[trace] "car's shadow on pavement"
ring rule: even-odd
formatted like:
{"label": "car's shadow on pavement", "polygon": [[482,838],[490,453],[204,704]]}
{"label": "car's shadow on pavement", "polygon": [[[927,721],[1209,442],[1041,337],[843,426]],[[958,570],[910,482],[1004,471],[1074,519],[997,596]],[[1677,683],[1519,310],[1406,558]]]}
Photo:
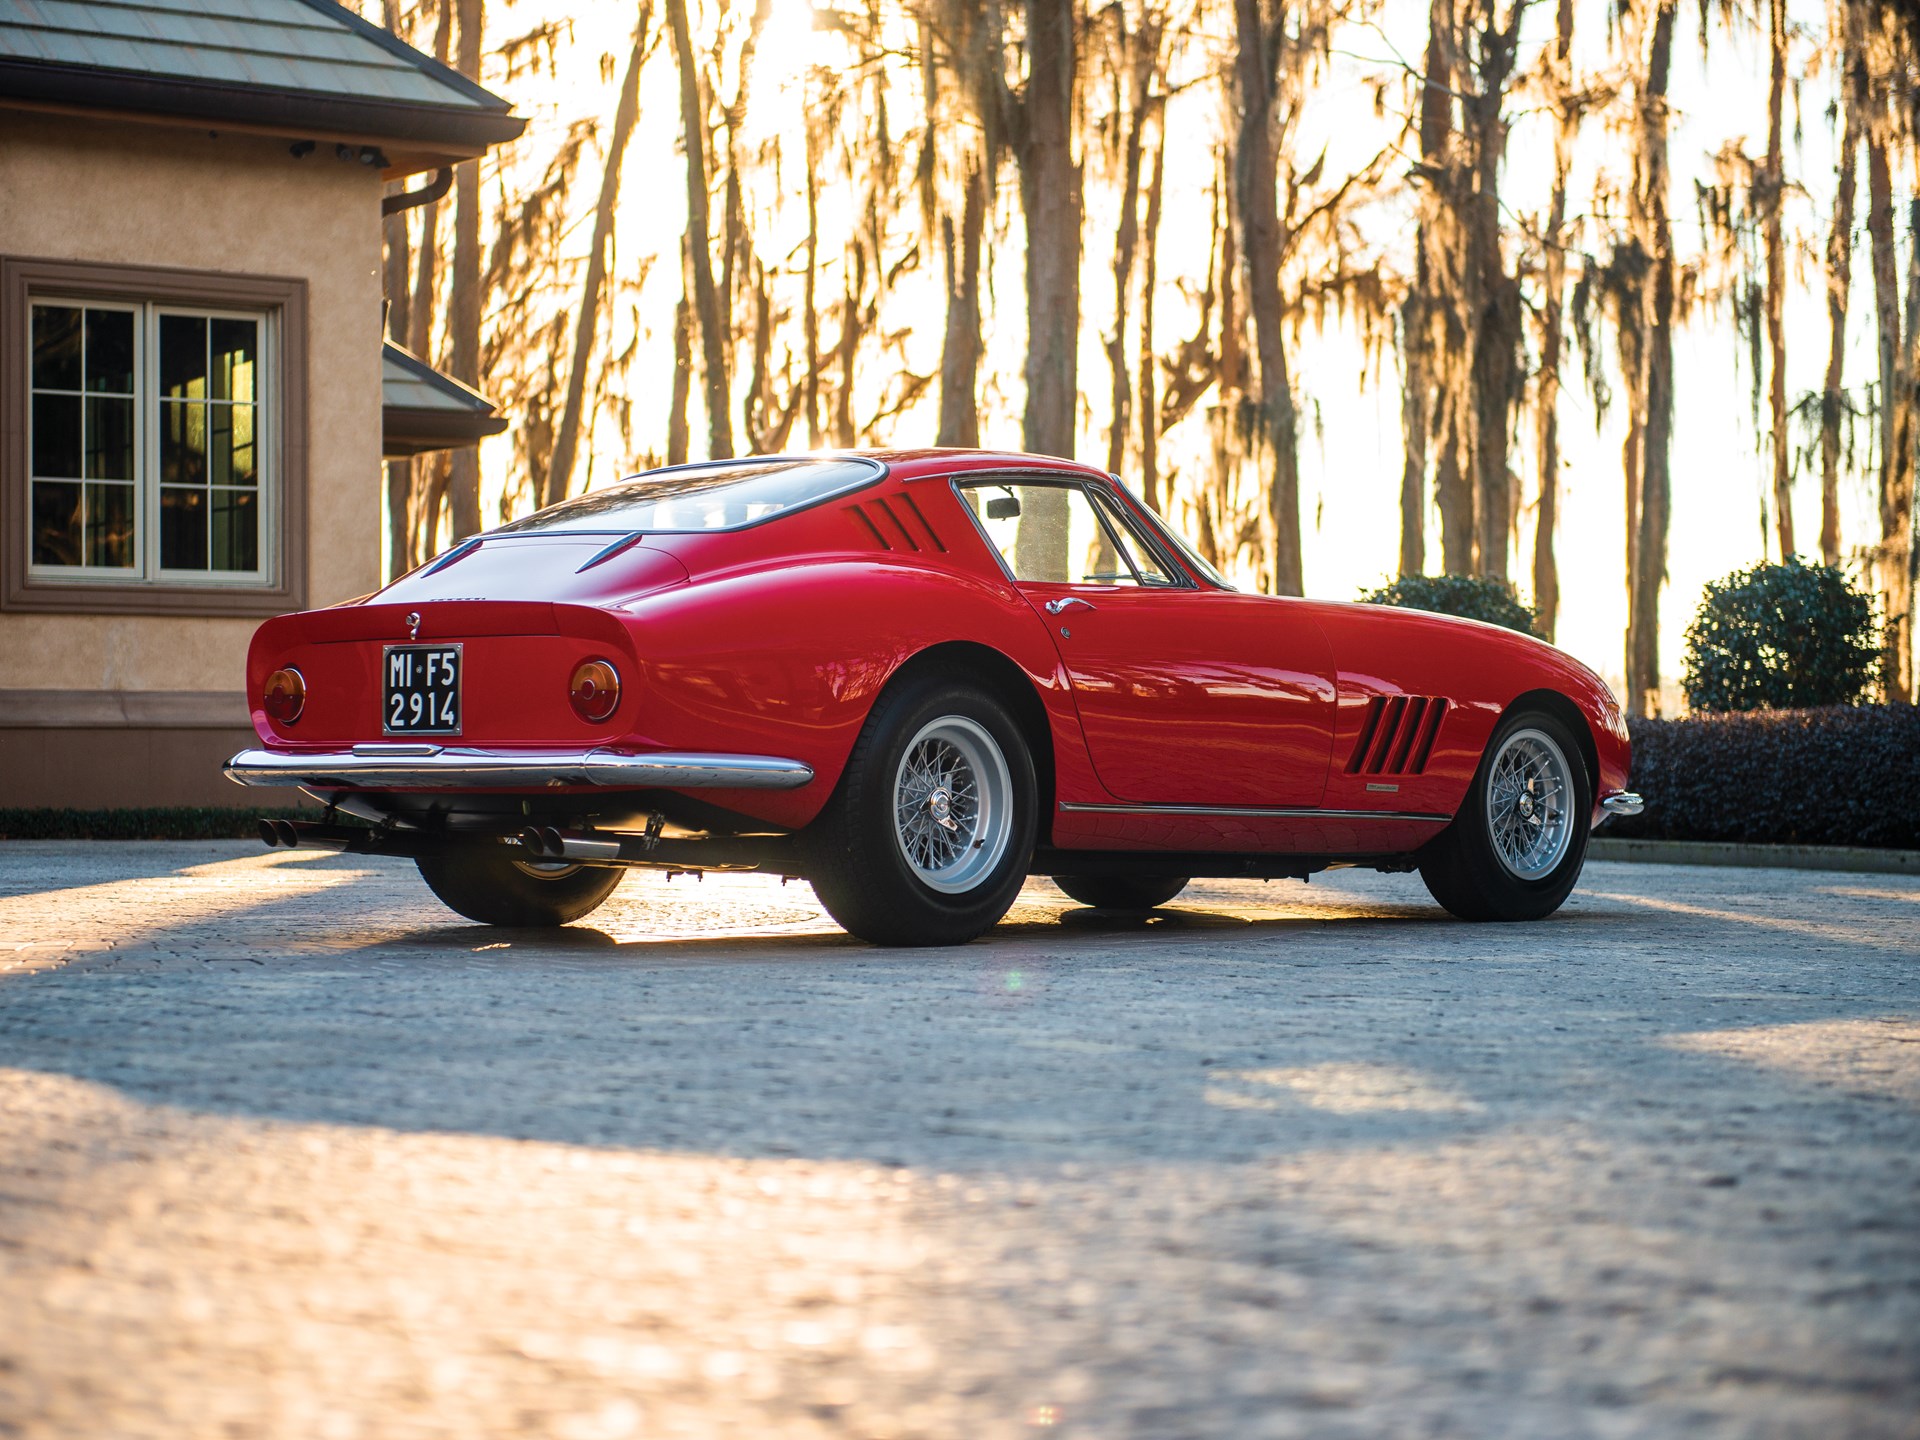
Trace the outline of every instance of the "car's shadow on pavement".
{"label": "car's shadow on pavement", "polygon": [[1726,1085],[1800,1085],[1803,1071],[1733,1065],[1685,1037],[1742,1026],[1855,1023],[1886,1012],[1885,990],[1832,979],[1912,959],[1885,936],[1910,907],[1889,901],[1821,898],[1806,880],[1767,881],[1736,902],[1692,876],[1622,898],[1579,897],[1554,919],[1529,925],[1469,925],[1450,919],[1402,877],[1265,889],[1203,882],[1174,905],[1143,915],[1077,908],[1038,885],[980,942],[902,951],[864,946],[830,925],[809,896],[759,883],[624,887],[590,923],[536,932],[421,920],[438,909],[403,869],[341,860],[231,868],[165,892],[135,886],[119,901],[110,882],[64,893],[124,931],[74,964],[0,980],[0,1064],[109,1084],[144,1100],[227,1113],[626,1147],[945,1164],[1108,1155],[1153,1159],[1245,1158],[1330,1145],[1430,1144],[1493,1127],[1542,1124],[1593,1096],[1691,1096]]}

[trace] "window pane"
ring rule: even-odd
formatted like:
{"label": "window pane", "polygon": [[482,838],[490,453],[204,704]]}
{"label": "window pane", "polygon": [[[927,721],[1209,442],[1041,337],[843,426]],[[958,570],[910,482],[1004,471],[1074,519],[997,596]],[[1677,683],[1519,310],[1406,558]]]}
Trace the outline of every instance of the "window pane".
{"label": "window pane", "polygon": [[1082,487],[1069,485],[983,484],[964,487],[961,492],[976,514],[990,540],[1017,579],[1028,582],[1135,585],[1134,574],[1114,551]]}
{"label": "window pane", "polygon": [[1175,579],[1135,532],[1126,517],[1115,503],[1105,495],[1096,494],[1097,505],[1109,520],[1112,530],[1118,537],[1127,557],[1144,582],[1150,584],[1173,584]]}
{"label": "window pane", "polygon": [[161,401],[161,483],[171,485],[207,483],[206,420],[207,405],[203,404]]}
{"label": "window pane", "polygon": [[245,405],[215,405],[206,407],[210,446],[209,450],[210,478],[212,484],[251,485],[256,482],[255,457],[252,432],[254,407]]}
{"label": "window pane", "polygon": [[251,320],[215,319],[211,323],[212,371],[212,393],[214,398],[250,401],[255,400],[257,340],[258,322]]}
{"label": "window pane", "polygon": [[502,527],[502,533],[551,530],[682,532],[739,528],[871,483],[882,473],[874,463],[860,460],[803,458],[692,466],[644,474],[558,504]]}
{"label": "window pane", "polygon": [[85,340],[86,386],[87,390],[131,395],[133,389],[134,315],[126,311],[90,309],[86,312]]}
{"label": "window pane", "polygon": [[163,569],[202,570],[206,568],[207,546],[207,512],[205,491],[163,488],[161,520],[161,564]]}
{"label": "window pane", "polygon": [[209,491],[212,506],[211,521],[212,542],[210,568],[219,571],[252,571],[257,569],[258,543],[258,496],[253,490],[216,490]]}
{"label": "window pane", "polygon": [[133,480],[133,445],[134,401],[130,398],[124,399],[89,396],[85,403],[87,424],[86,445],[86,474],[89,479]]}
{"label": "window pane", "polygon": [[81,485],[73,482],[52,483],[34,482],[32,486],[31,509],[31,560],[34,565],[72,566],[80,564],[81,502]]}
{"label": "window pane", "polygon": [[167,315],[160,318],[160,348],[161,392],[163,396],[178,399],[204,399],[207,392],[207,320],[199,317]]}
{"label": "window pane", "polygon": [[31,470],[34,475],[61,478],[79,478],[81,474],[81,400],[79,396],[34,394],[32,404],[32,421]]}
{"label": "window pane", "polygon": [[36,305],[32,308],[32,387],[77,390],[81,388],[81,310],[76,307]]}
{"label": "window pane", "polygon": [[89,484],[86,488],[86,514],[85,518],[86,564],[97,567],[128,568],[133,564],[134,487],[122,484]]}

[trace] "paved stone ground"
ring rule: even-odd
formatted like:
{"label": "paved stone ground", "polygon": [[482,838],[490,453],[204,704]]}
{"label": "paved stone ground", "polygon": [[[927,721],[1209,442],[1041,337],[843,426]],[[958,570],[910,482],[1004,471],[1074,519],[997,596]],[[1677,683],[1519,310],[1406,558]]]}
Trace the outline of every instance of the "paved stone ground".
{"label": "paved stone ground", "polygon": [[1078,912],[1042,883],[988,941],[944,952],[876,952],[837,935],[802,888],[756,879],[630,880],[591,922],[559,933],[488,932],[440,910],[406,865],[241,846],[0,844],[0,1434],[26,1436],[500,1437],[1251,1437],[1920,1436],[1920,879],[1595,865],[1561,917],[1522,928],[1451,923],[1406,876],[1202,886],[1145,924]]}

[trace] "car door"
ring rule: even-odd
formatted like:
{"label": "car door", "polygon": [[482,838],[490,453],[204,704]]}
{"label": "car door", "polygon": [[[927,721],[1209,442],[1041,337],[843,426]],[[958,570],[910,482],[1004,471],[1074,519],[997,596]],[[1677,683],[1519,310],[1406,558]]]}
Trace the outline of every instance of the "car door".
{"label": "car door", "polygon": [[1004,475],[960,482],[959,490],[1022,595],[1043,614],[1069,678],[1096,773],[1107,790],[1128,803],[1212,807],[1314,807],[1324,795],[1332,743],[1335,696],[1331,650],[1312,616],[1284,599],[1247,595],[1194,583],[1131,507],[1103,485],[1066,478]]}

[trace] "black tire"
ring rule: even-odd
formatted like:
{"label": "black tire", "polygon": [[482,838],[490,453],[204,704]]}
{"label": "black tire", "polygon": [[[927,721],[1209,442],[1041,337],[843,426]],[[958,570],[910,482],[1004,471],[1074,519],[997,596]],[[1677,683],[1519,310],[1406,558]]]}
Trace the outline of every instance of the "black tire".
{"label": "black tire", "polygon": [[443,903],[466,918],[488,925],[527,928],[559,926],[581,918],[599,907],[614,891],[625,871],[606,866],[537,866],[477,849],[474,853],[421,857],[416,862],[426,884]]}
{"label": "black tire", "polygon": [[1053,883],[1072,899],[1093,908],[1120,911],[1148,911],[1167,903],[1181,893],[1190,882],[1190,877],[1154,876],[1074,876],[1052,876]]}
{"label": "black tire", "polygon": [[[1476,921],[1540,920],[1558,909],[1574,887],[1585,861],[1593,802],[1592,785],[1577,742],[1565,723],[1545,711],[1529,710],[1510,715],[1495,730],[1461,808],[1451,824],[1420,853],[1420,873],[1432,896],[1455,917]],[[1503,861],[1491,828],[1488,794],[1497,758],[1524,731],[1550,740],[1562,759],[1570,793],[1564,813],[1567,826],[1565,846],[1556,863],[1536,877],[1526,878]]]}
{"label": "black tire", "polygon": [[[1006,914],[1024,882],[1037,835],[1037,784],[1027,744],[1006,705],[978,686],[927,677],[907,680],[884,693],[869,716],[834,795],[808,833],[809,879],[824,908],[849,933],[878,946],[926,946],[963,944],[988,930]],[[978,875],[960,875],[945,891],[928,882],[908,857],[896,825],[896,795],[906,754],[933,727],[959,725],[975,744],[983,732],[1004,762],[1004,774],[993,785],[998,811],[978,810],[972,819],[998,839],[981,841]],[[970,849],[962,848],[954,865],[965,867]]]}

